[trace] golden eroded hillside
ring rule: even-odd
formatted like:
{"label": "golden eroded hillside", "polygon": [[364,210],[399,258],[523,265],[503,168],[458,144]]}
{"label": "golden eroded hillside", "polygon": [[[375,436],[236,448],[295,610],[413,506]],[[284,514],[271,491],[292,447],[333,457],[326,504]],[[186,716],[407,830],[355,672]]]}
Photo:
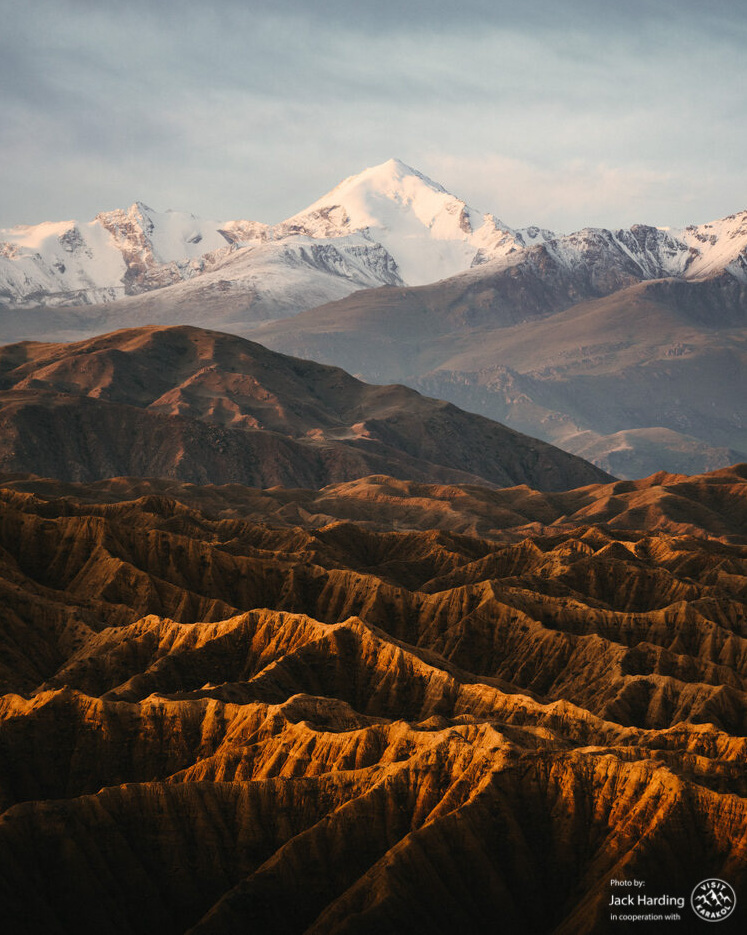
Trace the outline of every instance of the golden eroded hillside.
{"label": "golden eroded hillside", "polygon": [[[577,935],[628,930],[610,919],[611,879],[643,879],[646,893],[686,897],[705,876],[725,878],[747,902],[747,558],[745,469],[735,468],[696,478],[668,475],[559,493],[420,485],[379,476],[314,491],[217,487],[123,478],[85,485],[7,475],[0,486],[0,684],[0,898],[11,933],[89,933],[262,933],[521,933]],[[687,903],[675,931],[702,931]],[[742,931],[738,913],[718,931]]]}

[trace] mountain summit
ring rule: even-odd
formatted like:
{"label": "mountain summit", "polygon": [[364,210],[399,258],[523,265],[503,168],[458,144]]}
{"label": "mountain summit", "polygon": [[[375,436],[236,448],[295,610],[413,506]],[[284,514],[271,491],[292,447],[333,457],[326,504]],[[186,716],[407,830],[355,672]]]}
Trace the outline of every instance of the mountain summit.
{"label": "mountain summit", "polygon": [[[303,262],[327,276],[326,289],[313,293],[318,302],[339,298],[359,288],[393,284],[419,285],[450,276],[483,259],[502,256],[552,236],[551,232],[532,228],[519,232],[471,207],[416,170],[394,158],[348,178],[296,215],[274,226],[250,220],[214,221],[175,211],[158,212],[137,201],[128,209],[103,212],[90,222],[66,221],[0,230],[0,305],[15,307],[86,305],[109,302],[179,283],[225,267],[243,249],[237,270],[220,273],[221,280],[244,282],[264,277],[268,267],[292,268]],[[276,317],[276,308],[258,317]]]}
{"label": "mountain summit", "polygon": [[382,245],[395,258],[402,280],[409,285],[419,285],[445,278],[470,267],[478,255],[495,257],[505,255],[535,241],[540,242],[552,233],[534,228],[528,231],[515,231],[489,214],[482,214],[426,176],[397,159],[392,159],[348,178],[304,210],[276,228],[276,234],[283,236],[300,233],[315,237],[338,237],[358,230]]}

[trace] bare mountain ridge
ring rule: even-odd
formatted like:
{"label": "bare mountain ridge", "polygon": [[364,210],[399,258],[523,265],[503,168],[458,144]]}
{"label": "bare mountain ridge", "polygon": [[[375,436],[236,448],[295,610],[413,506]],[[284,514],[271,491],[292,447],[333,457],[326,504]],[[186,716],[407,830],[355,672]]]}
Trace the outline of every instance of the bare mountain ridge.
{"label": "bare mountain ridge", "polygon": [[[69,483],[27,475],[0,475],[3,489],[47,501],[69,499],[73,502],[103,504],[133,499],[179,513],[179,504],[217,521],[238,519],[281,527],[320,528],[341,521],[381,532],[434,530],[511,541],[533,535],[567,532],[592,523],[614,531],[641,530],[678,536],[702,536],[747,545],[747,507],[744,496],[747,466],[743,464],[698,476],[673,475],[660,472],[646,479],[591,485],[569,491],[541,492],[526,486],[498,489],[469,485],[428,485],[380,474],[328,486],[318,491],[278,487],[260,489],[237,485],[194,485],[163,478],[113,477],[93,483]],[[35,507],[43,513],[41,501]]]}
{"label": "bare mountain ridge", "polygon": [[[0,586],[3,602],[0,719],[0,885],[6,921],[17,935],[112,933],[222,933],[255,929],[264,933],[494,932],[498,913],[506,933],[595,935],[615,930],[609,919],[610,878],[645,878],[648,892],[685,896],[709,874],[731,881],[740,902],[747,897],[745,783],[745,545],[708,536],[713,523],[739,522],[745,508],[744,470],[688,479],[666,476],[557,494],[429,486],[374,478],[321,491],[256,491],[121,478],[86,486],[23,478],[0,480]],[[358,504],[367,523],[276,520],[280,502],[344,515]],[[456,511],[473,518],[481,509],[494,534],[483,537],[449,531]],[[522,533],[511,521],[532,513],[560,525]],[[649,511],[634,529],[635,511],[647,495]],[[680,930],[699,931],[686,906]],[[722,924],[725,933],[742,930],[737,917]],[[590,522],[596,514],[619,527]]]}
{"label": "bare mountain ridge", "polygon": [[590,278],[582,290],[537,246],[532,260],[490,274],[479,269],[436,285],[407,290],[389,289],[361,291],[349,298],[258,329],[254,336],[276,349],[338,364],[368,379],[401,381],[576,452],[619,476],[640,477],[662,469],[690,474],[744,460],[747,447],[742,400],[747,397],[745,346],[747,286],[729,273],[699,281],[665,280],[637,283],[600,298]]}
{"label": "bare mountain ridge", "polygon": [[401,386],[371,386],[339,369],[280,355],[238,337],[190,327],[148,328],[118,332],[70,345],[18,344],[0,348],[0,420],[3,425],[1,462],[5,470],[31,470],[69,480],[91,480],[124,474],[157,475],[191,481],[317,487],[375,472],[426,481],[485,482],[503,487],[526,481],[544,489],[564,489],[607,477],[586,462],[485,419]]}

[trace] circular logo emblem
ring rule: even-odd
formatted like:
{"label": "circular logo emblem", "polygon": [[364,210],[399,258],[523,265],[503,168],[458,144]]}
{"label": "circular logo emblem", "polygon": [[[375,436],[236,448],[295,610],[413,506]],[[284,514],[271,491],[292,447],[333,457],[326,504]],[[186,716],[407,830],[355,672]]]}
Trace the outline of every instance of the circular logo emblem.
{"label": "circular logo emblem", "polygon": [[698,917],[704,920],[714,922],[723,921],[733,913],[736,905],[736,893],[729,883],[717,878],[711,878],[703,881],[696,886],[691,895],[691,906]]}

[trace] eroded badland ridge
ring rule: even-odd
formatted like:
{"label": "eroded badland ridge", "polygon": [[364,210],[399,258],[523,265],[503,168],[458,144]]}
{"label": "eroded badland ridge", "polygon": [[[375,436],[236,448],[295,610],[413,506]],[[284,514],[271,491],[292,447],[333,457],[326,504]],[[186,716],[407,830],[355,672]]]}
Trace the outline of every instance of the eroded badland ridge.
{"label": "eroded badland ridge", "polygon": [[[315,490],[214,487],[131,477],[78,485],[15,475],[0,481],[0,584],[3,604],[0,746],[0,889],[5,920],[16,933],[316,933],[423,932],[592,933],[618,931],[609,919],[610,878],[641,878],[650,893],[687,894],[705,876],[726,878],[747,902],[746,695],[747,489],[745,467],[698,477],[664,475],[555,493],[458,485],[423,485],[379,475]],[[687,906],[677,931],[696,931]],[[740,917],[723,922],[720,931],[741,931]]]}

